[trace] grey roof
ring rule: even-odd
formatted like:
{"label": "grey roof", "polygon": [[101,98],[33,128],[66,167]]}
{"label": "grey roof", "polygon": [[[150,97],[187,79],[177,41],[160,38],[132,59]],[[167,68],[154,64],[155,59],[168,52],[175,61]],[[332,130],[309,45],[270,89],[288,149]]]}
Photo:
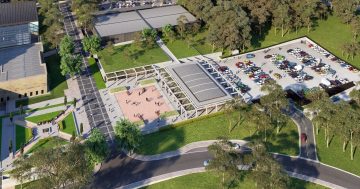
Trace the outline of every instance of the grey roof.
{"label": "grey roof", "polygon": [[42,43],[37,43],[33,44],[26,45],[7,48],[0,49],[0,82],[5,81],[18,79],[42,74],[46,74],[46,66],[42,62],[41,54],[40,53],[42,50]]}
{"label": "grey roof", "polygon": [[4,3],[0,3],[0,26],[14,25],[21,24],[38,21],[38,16],[36,6],[36,2],[34,1],[24,1],[22,2]]}
{"label": "grey roof", "polygon": [[179,5],[175,6],[170,6],[148,9],[127,12],[105,15],[101,15],[96,17],[95,28],[101,37],[123,34],[133,32],[140,31],[146,28],[160,28],[168,24],[177,25],[177,18],[182,15],[186,16],[189,22],[193,22],[197,19],[182,7]]}
{"label": "grey roof", "polygon": [[169,66],[167,69],[172,76],[179,85],[184,91],[187,95],[197,107],[202,107],[206,105],[225,101],[231,99],[231,96],[206,72],[199,64],[195,63],[187,63],[185,64],[180,64]]}

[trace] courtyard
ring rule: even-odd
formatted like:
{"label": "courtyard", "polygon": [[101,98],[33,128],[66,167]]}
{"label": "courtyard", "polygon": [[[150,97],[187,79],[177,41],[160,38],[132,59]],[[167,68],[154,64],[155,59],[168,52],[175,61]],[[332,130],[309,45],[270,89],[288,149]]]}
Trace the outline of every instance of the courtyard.
{"label": "courtyard", "polygon": [[160,115],[164,114],[168,112],[174,111],[168,103],[165,98],[160,92],[155,85],[151,85],[146,87],[135,88],[131,90],[127,90],[122,92],[114,93],[118,104],[124,115],[124,117],[128,119],[133,122],[137,122],[142,121],[146,123],[153,121],[160,117]]}

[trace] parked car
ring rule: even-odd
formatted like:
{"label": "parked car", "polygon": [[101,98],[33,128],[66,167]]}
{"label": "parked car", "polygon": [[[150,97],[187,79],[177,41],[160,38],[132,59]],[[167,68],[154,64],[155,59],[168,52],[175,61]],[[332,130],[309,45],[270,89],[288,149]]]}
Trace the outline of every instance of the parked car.
{"label": "parked car", "polygon": [[246,58],[251,59],[249,58],[254,58],[255,56],[255,54],[248,54],[247,53]]}
{"label": "parked car", "polygon": [[282,77],[279,73],[275,73],[273,74],[276,79],[281,79]]}
{"label": "parked car", "polygon": [[265,55],[264,58],[267,59],[271,58],[273,56],[271,55]]}

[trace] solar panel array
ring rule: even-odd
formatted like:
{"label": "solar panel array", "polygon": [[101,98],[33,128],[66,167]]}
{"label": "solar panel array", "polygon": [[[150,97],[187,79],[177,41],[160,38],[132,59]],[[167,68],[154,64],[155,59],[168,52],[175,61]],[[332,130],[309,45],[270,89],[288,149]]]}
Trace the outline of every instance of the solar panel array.
{"label": "solar panel array", "polygon": [[190,64],[188,65],[184,65],[180,67],[171,68],[173,69],[173,70],[186,86],[199,102],[202,102],[226,96],[227,95],[203,69],[197,64]]}

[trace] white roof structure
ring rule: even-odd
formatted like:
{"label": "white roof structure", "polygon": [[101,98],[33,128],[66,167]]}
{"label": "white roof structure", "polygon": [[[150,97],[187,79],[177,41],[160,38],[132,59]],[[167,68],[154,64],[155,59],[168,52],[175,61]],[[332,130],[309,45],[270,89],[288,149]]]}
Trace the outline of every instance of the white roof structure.
{"label": "white roof structure", "polygon": [[192,15],[180,5],[175,6],[170,6],[155,8],[119,13],[104,15],[97,16],[95,20],[95,28],[98,34],[102,37],[110,36],[129,33],[134,32],[141,31],[146,28],[160,28],[168,24],[177,25],[177,20],[182,14],[186,17],[189,22],[193,22],[197,19]]}
{"label": "white roof structure", "polygon": [[0,49],[0,82],[12,80],[19,79],[36,75],[46,74],[46,67],[42,63],[41,53],[42,49],[42,43],[32,44],[26,45],[7,48]]}

